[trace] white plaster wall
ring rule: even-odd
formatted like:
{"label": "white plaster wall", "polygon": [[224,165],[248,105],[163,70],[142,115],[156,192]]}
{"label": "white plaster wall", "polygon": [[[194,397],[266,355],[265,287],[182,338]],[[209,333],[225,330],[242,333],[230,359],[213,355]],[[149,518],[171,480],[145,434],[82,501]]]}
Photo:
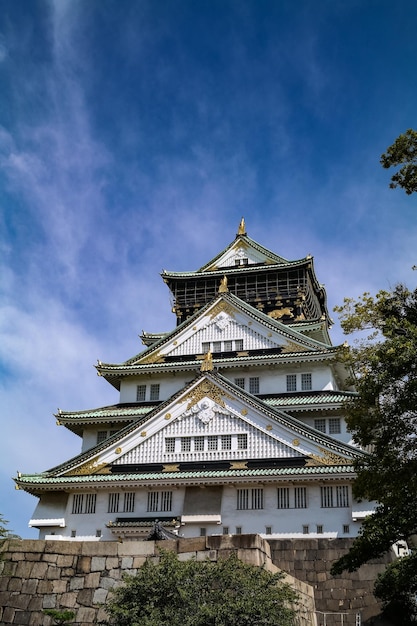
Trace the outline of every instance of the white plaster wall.
{"label": "white plaster wall", "polygon": [[131,377],[127,378],[121,382],[120,395],[119,403],[129,403],[136,402],[137,385],[147,385],[147,390],[146,401],[149,401],[150,385],[160,383],[160,394],[159,399],[163,401],[168,399],[179,390],[185,386],[185,384],[193,380],[199,372],[196,368],[196,372],[180,372],[164,375],[144,375],[136,377]]}

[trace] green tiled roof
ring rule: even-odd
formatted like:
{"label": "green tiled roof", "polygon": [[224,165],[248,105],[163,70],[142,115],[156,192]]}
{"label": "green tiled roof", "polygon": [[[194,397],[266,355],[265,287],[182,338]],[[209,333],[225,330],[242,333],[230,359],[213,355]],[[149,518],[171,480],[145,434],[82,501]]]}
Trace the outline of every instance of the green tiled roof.
{"label": "green tiled roof", "polygon": [[127,419],[144,416],[161,403],[154,403],[145,405],[135,404],[133,403],[124,405],[122,404],[102,407],[73,412],[67,411],[61,411],[54,416],[60,421],[79,421],[87,419],[90,420],[96,418],[110,419],[125,418]]}
{"label": "green tiled roof", "polygon": [[321,465],[317,466],[273,468],[263,469],[250,469],[208,470],[168,472],[153,472],[140,474],[136,473],[110,474],[102,474],[73,476],[50,477],[43,474],[30,475],[24,473],[14,480],[23,487],[31,485],[35,486],[64,485],[71,483],[81,484],[102,483],[132,482],[157,481],[163,481],[181,479],[187,480],[192,479],[203,479],[267,477],[294,476],[339,475],[354,474],[355,470],[352,465]]}
{"label": "green tiled roof", "polygon": [[353,392],[333,392],[332,391],[313,394],[305,394],[301,393],[293,396],[287,395],[283,395],[279,397],[263,397],[262,400],[264,402],[269,406],[282,408],[285,407],[297,408],[298,406],[302,406],[330,404],[340,404],[357,397],[357,394]]}

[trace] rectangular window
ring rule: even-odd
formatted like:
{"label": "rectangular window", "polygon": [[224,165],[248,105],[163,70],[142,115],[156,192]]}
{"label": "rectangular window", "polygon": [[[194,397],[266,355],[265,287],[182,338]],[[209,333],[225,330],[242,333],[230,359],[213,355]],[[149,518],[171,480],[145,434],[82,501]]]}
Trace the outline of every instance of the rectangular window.
{"label": "rectangular window", "polygon": [[228,535],[229,533],[229,527],[224,526],[222,532],[223,535]]}
{"label": "rectangular window", "polygon": [[242,534],[242,528],[241,526],[237,526],[236,529],[236,533],[237,535]]}
{"label": "rectangular window", "polygon": [[76,530],[71,530],[71,537],[74,538],[76,537]]}
{"label": "rectangular window", "polygon": [[249,392],[252,394],[259,394],[259,377],[250,377],[249,380]]}
{"label": "rectangular window", "polygon": [[96,494],[86,494],[85,511],[83,511],[87,514],[91,514],[95,513],[96,507]]}
{"label": "rectangular window", "polygon": [[245,388],[245,379],[243,378],[235,378],[234,381],[235,385],[243,389]]}
{"label": "rectangular window", "polygon": [[202,527],[201,529],[200,527],[200,535],[201,537],[205,537],[206,535],[206,528]]}
{"label": "rectangular window", "polygon": [[231,435],[222,435],[221,438],[221,449],[224,450],[231,450],[232,444],[232,439]]}
{"label": "rectangular window", "polygon": [[135,502],[135,492],[126,492],[125,494],[124,492],[123,511],[126,512],[134,512]]}
{"label": "rectangular window", "polygon": [[161,492],[161,511],[171,511],[172,509],[172,491],[165,491]]}
{"label": "rectangular window", "polygon": [[154,512],[158,511],[159,497],[159,492],[148,492],[147,511],[150,512]]}
{"label": "rectangular window", "polygon": [[246,450],[248,447],[248,435],[245,433],[241,433],[237,435],[237,445],[238,449],[242,450]]}
{"label": "rectangular window", "polygon": [[321,489],[321,507],[324,508],[330,508],[334,506],[333,503],[333,488],[330,486],[322,486]]}
{"label": "rectangular window", "polygon": [[237,492],[237,510],[247,510],[249,507],[249,490],[247,489],[238,489]]}
{"label": "rectangular window", "polygon": [[225,352],[229,352],[232,351],[232,341],[225,341],[224,344],[224,350]]}
{"label": "rectangular window", "polygon": [[181,437],[181,452],[190,452],[191,450],[191,437]]}
{"label": "rectangular window", "polygon": [[324,433],[326,432],[326,420],[324,419],[315,419],[314,422],[314,428]]}
{"label": "rectangular window", "polygon": [[101,529],[97,529],[96,532],[96,537],[99,538],[101,537],[102,533]]}
{"label": "rectangular window", "polygon": [[108,513],[113,513],[118,512],[119,508],[119,493],[109,493],[108,498]]}
{"label": "rectangular window", "polygon": [[211,435],[209,436],[208,437],[208,450],[212,450],[211,451],[219,449],[218,448],[218,437],[215,435]]}
{"label": "rectangular window", "polygon": [[151,384],[150,391],[150,401],[158,401],[159,399],[160,389],[160,385],[158,384]]}
{"label": "rectangular window", "polygon": [[73,498],[72,513],[75,514],[79,514],[83,513],[83,509],[84,495],[82,494],[74,494]]}
{"label": "rectangular window", "polygon": [[206,354],[207,353],[210,351],[210,343],[208,342],[202,342],[202,352]]}
{"label": "rectangular window", "polygon": [[339,507],[348,507],[349,505],[349,489],[347,485],[343,486],[336,486],[336,506]]}
{"label": "rectangular window", "polygon": [[288,509],[289,507],[289,488],[285,487],[282,487],[277,489],[277,508],[280,509]]}
{"label": "rectangular window", "polygon": [[98,431],[97,434],[97,444],[99,444],[103,442],[107,439],[107,431]]}
{"label": "rectangular window", "polygon": [[204,437],[202,436],[197,436],[195,437],[194,438],[194,450],[197,451],[204,451]]}
{"label": "rectangular window", "polygon": [[311,373],[302,373],[301,376],[301,390],[304,391],[312,390],[312,377]]}
{"label": "rectangular window", "polygon": [[291,374],[286,376],[286,386],[287,392],[292,392],[297,390],[296,374]]}
{"label": "rectangular window", "polygon": [[239,340],[235,340],[235,350],[238,351],[242,351],[243,349],[243,339],[237,339]]}
{"label": "rectangular window", "polygon": [[340,418],[330,418],[329,421],[329,434],[340,434],[341,432],[341,425]]}
{"label": "rectangular window", "polygon": [[323,526],[321,525],[317,525],[317,534],[323,534]]}
{"label": "rectangular window", "polygon": [[343,525],[343,533],[345,534],[349,534],[350,530],[350,529],[349,525]]}
{"label": "rectangular window", "polygon": [[221,351],[221,343],[220,341],[216,341],[214,342],[213,343],[213,347],[212,352],[215,353],[220,353]]}
{"label": "rectangular window", "polygon": [[272,533],[272,527],[270,526],[266,526],[266,533],[264,534],[271,535]]}
{"label": "rectangular window", "polygon": [[263,489],[261,488],[256,488],[251,490],[251,504],[252,504],[251,508],[254,509],[263,509]]}
{"label": "rectangular window", "polygon": [[309,534],[309,526],[307,525],[303,525],[302,530],[303,528],[303,534]]}
{"label": "rectangular window", "polygon": [[146,385],[137,385],[137,389],[136,400],[139,401],[145,401],[146,397]]}
{"label": "rectangular window", "polygon": [[175,452],[175,438],[173,437],[167,437],[165,440],[165,452],[167,453],[171,453]]}
{"label": "rectangular window", "polygon": [[294,504],[295,508],[307,508],[307,492],[306,487],[295,487],[294,490]]}

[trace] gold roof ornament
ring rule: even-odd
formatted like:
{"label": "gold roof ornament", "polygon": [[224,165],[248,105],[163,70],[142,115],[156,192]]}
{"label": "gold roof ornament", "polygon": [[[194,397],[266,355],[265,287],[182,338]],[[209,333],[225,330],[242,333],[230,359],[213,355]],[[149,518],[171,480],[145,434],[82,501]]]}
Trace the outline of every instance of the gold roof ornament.
{"label": "gold roof ornament", "polygon": [[200,371],[204,372],[205,371],[212,371],[213,369],[213,362],[212,355],[211,351],[208,351],[205,355],[201,365]]}
{"label": "gold roof ornament", "polygon": [[218,293],[225,293],[229,291],[228,289],[228,285],[227,276],[225,276],[221,279],[219,289],[218,288]]}
{"label": "gold roof ornament", "polygon": [[242,218],[239,225],[237,235],[245,235],[247,234],[246,231],[245,221],[243,217]]}

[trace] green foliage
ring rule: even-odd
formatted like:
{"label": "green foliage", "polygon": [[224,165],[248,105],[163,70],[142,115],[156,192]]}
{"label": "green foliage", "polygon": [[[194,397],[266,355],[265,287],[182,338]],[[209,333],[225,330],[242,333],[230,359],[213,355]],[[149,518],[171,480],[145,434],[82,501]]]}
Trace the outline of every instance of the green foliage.
{"label": "green foliage", "polygon": [[0,512],[0,540],[5,539],[20,539],[20,537],[7,528],[8,521],[4,519],[3,515]]}
{"label": "green foliage", "polygon": [[162,550],[158,564],[147,560],[135,576],[126,577],[125,585],[115,590],[105,607],[110,617],[108,624],[115,626],[235,626],[292,626],[294,622],[296,595],[290,587],[282,582],[282,574],[273,574],[263,569],[242,563],[233,553],[228,559],[215,563],[192,560],[179,561],[174,553]]}
{"label": "green foliage", "polygon": [[[347,299],[342,307],[338,307],[344,332],[367,331],[366,336],[357,342],[351,350],[345,350],[343,357],[354,373],[354,381],[359,396],[347,406],[347,424],[352,433],[355,442],[369,451],[369,455],[356,462],[357,478],[352,489],[356,498],[379,502],[376,513],[366,519],[350,551],[333,565],[332,574],[339,574],[345,570],[353,571],[370,559],[382,556],[396,541],[404,541],[413,546],[413,537],[417,532],[417,297],[417,290],[412,292],[400,284],[391,292],[381,291],[373,297],[366,293],[357,301]],[[378,581],[377,591],[386,602],[390,602],[389,585],[384,583],[394,570],[388,568]],[[412,598],[412,586],[407,591],[405,584],[403,597]],[[417,560],[411,562],[416,566]]]}
{"label": "green foliage", "polygon": [[381,163],[384,168],[403,165],[392,177],[390,185],[391,188],[402,187],[409,196],[411,194],[417,190],[417,132],[409,128],[405,133],[400,135],[381,157]]}
{"label": "green foliage", "polygon": [[65,610],[62,611],[54,609],[43,609],[43,613],[53,618],[54,620],[54,624],[58,626],[63,625],[71,620],[74,620],[75,614],[73,611]]}

